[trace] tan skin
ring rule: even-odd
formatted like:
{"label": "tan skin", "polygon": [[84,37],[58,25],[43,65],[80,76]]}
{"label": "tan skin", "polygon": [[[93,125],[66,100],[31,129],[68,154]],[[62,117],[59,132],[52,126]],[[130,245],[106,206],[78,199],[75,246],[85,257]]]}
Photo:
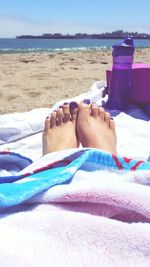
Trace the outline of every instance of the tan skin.
{"label": "tan skin", "polygon": [[70,148],[75,148],[79,147],[80,142],[83,147],[97,148],[113,154],[117,154],[116,148],[117,138],[116,140],[115,123],[111,118],[109,113],[105,112],[105,110],[101,107],[99,107],[95,104],[86,104],[83,102],[77,104],[73,101],[74,105],[65,104],[56,111],[52,112],[50,116],[46,118],[45,123],[43,134],[43,155],[53,152]]}

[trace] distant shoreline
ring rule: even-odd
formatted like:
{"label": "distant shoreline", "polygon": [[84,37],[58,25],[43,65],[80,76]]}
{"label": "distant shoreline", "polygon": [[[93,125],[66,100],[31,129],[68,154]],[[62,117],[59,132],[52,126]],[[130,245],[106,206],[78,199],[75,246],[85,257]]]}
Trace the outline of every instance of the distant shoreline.
{"label": "distant shoreline", "polygon": [[55,34],[50,33],[46,33],[42,35],[24,35],[16,36],[17,39],[123,39],[129,36],[132,36],[134,40],[135,39],[143,39],[147,40],[148,38],[150,41],[150,34],[140,33],[132,33],[120,31],[116,31],[111,33],[93,34],[89,34],[83,33],[85,34],[79,33],[73,35],[69,34],[53,33]]}
{"label": "distant shoreline", "polygon": [[[22,35],[24,36],[17,36],[16,39],[71,39],[69,40],[74,39],[105,39],[103,40],[108,39],[108,40],[115,39],[123,39],[126,37],[119,37],[115,36],[109,37],[89,37],[91,36],[87,37],[76,37],[68,36],[70,37],[66,36],[59,37],[53,36],[49,37],[37,36],[28,36],[28,35],[26,36]],[[133,38],[136,40],[150,40],[150,37],[135,37],[137,38]]]}

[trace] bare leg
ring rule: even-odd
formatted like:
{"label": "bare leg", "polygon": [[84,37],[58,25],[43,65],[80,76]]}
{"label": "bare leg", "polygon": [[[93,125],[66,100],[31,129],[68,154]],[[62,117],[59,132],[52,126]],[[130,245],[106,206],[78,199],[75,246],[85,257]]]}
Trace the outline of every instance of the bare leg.
{"label": "bare leg", "polygon": [[68,104],[64,105],[56,111],[52,112],[51,116],[46,118],[45,123],[45,125],[43,133],[43,155],[47,154],[48,153],[65,149],[70,148],[74,148],[78,147],[78,140],[76,134],[76,123],[78,111],[78,107],[76,103],[72,102],[75,104],[70,105],[70,109]]}
{"label": "bare leg", "polygon": [[84,104],[82,101],[79,106],[78,116],[77,123],[77,131],[81,144],[85,147],[97,148],[115,154],[117,154],[116,149],[116,138],[115,125],[114,121],[110,118],[110,114],[104,111],[103,107],[99,107],[95,104]]}

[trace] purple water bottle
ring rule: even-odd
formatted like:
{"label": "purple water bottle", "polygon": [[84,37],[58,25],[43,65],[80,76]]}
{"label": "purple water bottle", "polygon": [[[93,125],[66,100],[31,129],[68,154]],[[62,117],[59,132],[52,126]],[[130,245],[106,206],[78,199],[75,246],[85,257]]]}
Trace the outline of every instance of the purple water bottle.
{"label": "purple water bottle", "polygon": [[134,43],[133,39],[129,37],[125,39],[123,43],[119,44],[113,46],[113,53],[112,51],[113,61],[112,76],[109,88],[108,89],[109,93],[108,100],[105,106],[109,109],[123,110],[127,107],[129,100],[131,85],[131,76],[132,66],[134,54]]}

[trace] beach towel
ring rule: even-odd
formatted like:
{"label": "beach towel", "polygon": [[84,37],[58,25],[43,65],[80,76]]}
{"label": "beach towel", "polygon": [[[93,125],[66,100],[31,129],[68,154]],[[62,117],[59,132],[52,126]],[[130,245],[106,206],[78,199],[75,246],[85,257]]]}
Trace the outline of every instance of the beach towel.
{"label": "beach towel", "polygon": [[[41,142],[41,133],[45,117],[52,110],[46,109],[35,110],[22,114],[0,115],[0,122],[3,121],[3,135],[1,135],[0,157],[4,159],[1,165],[0,179],[0,266],[13,266],[17,267],[30,266],[127,266],[149,266],[150,260],[150,186],[150,173],[149,150],[150,124],[146,113],[138,107],[129,107],[127,114],[112,112],[116,125],[118,141],[118,156],[113,155],[97,149],[82,148],[66,150],[49,154],[42,157]],[[89,98],[98,104],[105,100],[102,96],[105,84],[104,82],[97,82],[92,87],[90,91],[76,98],[78,100]],[[21,122],[14,125],[15,117]],[[58,102],[53,108],[55,109],[62,103]],[[39,121],[35,115],[39,113]],[[6,129],[8,130],[5,136]]]}
{"label": "beach towel", "polygon": [[[126,158],[120,158],[98,150],[89,149],[62,151],[55,163],[53,161],[56,157],[55,153],[46,155],[39,166],[38,161],[27,167],[26,171],[30,173],[36,168],[40,169],[35,177],[27,177],[15,183],[21,186],[29,182],[30,178],[34,183],[34,178],[39,179],[45,179],[45,175],[42,176],[43,167],[48,161],[50,166],[45,172],[47,180],[42,182],[50,185],[51,179],[49,168],[53,166],[56,173],[55,181],[57,185],[29,199],[21,205],[16,206],[16,197],[19,193],[12,196],[12,191],[10,190],[4,204],[1,208],[0,231],[0,266],[92,266],[124,266],[137,264],[137,266],[149,266],[150,258],[149,250],[150,246],[150,189],[149,185],[150,181],[150,163],[137,160],[130,160]],[[28,187],[26,194],[22,191],[20,197],[28,197],[33,189]],[[62,165],[66,165],[66,173],[63,167],[59,167],[63,173],[59,176],[57,164]],[[64,182],[63,178],[67,175],[68,179]],[[79,169],[76,168],[83,162]]]}

